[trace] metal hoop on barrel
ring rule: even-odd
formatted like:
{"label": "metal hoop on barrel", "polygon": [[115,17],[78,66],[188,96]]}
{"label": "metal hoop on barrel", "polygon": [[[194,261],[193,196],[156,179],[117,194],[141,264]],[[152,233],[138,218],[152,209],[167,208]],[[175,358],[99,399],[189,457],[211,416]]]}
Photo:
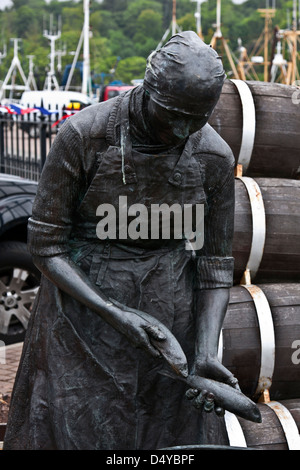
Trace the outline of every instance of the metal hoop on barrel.
{"label": "metal hoop on barrel", "polygon": [[245,171],[246,171],[249,165],[251,158],[253,150],[255,138],[256,124],[256,115],[255,106],[253,98],[251,91],[249,87],[244,81],[235,79],[231,79],[238,91],[241,100],[243,121],[242,138],[238,160],[238,163],[242,165]]}

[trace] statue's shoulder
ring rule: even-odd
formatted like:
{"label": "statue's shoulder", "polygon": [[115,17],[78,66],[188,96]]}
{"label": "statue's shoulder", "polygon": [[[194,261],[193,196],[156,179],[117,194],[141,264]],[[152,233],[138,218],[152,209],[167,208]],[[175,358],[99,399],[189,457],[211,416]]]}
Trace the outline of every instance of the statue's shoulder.
{"label": "statue's shoulder", "polygon": [[109,100],[91,105],[69,118],[69,119],[72,124],[74,129],[83,137],[100,139],[105,138],[107,126],[112,112],[115,112],[116,108],[118,108],[118,102],[117,97]]}
{"label": "statue's shoulder", "polygon": [[207,123],[200,131],[200,138],[196,147],[196,152],[199,153],[214,155],[216,156],[216,158],[220,157],[227,160],[229,164],[234,164],[235,160],[234,159],[233,153],[230,147],[218,133]]}

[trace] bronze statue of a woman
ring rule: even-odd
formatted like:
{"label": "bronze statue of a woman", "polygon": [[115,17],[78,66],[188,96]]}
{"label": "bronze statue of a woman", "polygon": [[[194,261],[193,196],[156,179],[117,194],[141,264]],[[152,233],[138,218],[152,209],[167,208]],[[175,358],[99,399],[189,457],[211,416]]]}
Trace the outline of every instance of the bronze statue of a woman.
{"label": "bronze statue of a woman", "polygon": [[[186,398],[187,384],[160,372],[167,366],[162,351],[170,339],[178,342],[188,362],[179,366],[179,374],[210,378],[236,386],[235,377],[217,361],[218,340],[228,302],[233,273],[232,243],[234,208],[234,159],[230,148],[207,123],[220,94],[225,76],[220,56],[193,32],[183,32],[172,37],[164,47],[149,56],[143,84],[107,102],[95,104],[68,119],[61,128],[52,146],[42,173],[29,227],[29,248],[42,275],[41,285],[30,320],[13,394],[4,449],[156,449],[179,445],[195,445],[207,442],[202,410],[196,410],[191,401],[199,408],[206,397],[191,390]],[[100,206],[116,208],[116,231],[119,235],[123,207],[120,201],[126,201],[128,207],[138,204],[150,210],[153,205],[204,205],[204,246],[188,249],[185,238],[142,237],[133,239],[128,236],[100,239],[97,233]],[[212,420],[221,418],[212,413]]]}

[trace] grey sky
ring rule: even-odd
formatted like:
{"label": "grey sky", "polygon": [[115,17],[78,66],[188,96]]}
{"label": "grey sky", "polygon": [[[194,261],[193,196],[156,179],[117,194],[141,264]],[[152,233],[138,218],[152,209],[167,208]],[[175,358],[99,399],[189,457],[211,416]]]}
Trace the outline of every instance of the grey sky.
{"label": "grey sky", "polygon": [[0,9],[2,10],[8,6],[11,6],[12,4],[11,0],[0,0]]}

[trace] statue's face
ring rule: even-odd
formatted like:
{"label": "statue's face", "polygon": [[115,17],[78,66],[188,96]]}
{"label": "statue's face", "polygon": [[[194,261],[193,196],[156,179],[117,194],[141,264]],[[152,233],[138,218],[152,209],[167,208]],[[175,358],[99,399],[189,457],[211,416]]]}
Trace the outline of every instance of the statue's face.
{"label": "statue's face", "polygon": [[159,143],[175,145],[203,127],[207,122],[209,117],[209,113],[196,115],[190,115],[167,109],[159,105],[155,102],[150,97],[148,101],[148,114],[149,122],[153,136],[157,139]]}

